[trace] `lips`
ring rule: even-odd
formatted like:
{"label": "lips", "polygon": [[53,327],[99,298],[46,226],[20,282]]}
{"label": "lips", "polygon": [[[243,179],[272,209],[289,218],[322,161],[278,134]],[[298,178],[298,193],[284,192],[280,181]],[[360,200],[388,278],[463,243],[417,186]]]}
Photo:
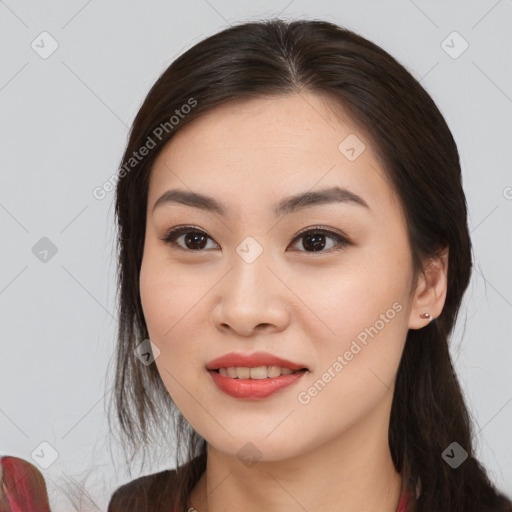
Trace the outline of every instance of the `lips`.
{"label": "lips", "polygon": [[234,398],[248,400],[259,400],[267,398],[296,383],[308,373],[307,371],[297,371],[288,375],[284,375],[274,378],[268,378],[259,380],[249,379],[236,379],[221,375],[214,370],[209,370],[209,374],[214,383],[221,392]]}
{"label": "lips", "polygon": [[257,352],[252,354],[229,353],[209,361],[206,366],[207,370],[218,370],[219,368],[240,367],[250,367],[252,368],[262,366],[276,366],[293,370],[309,369],[303,364],[294,362],[263,352]]}

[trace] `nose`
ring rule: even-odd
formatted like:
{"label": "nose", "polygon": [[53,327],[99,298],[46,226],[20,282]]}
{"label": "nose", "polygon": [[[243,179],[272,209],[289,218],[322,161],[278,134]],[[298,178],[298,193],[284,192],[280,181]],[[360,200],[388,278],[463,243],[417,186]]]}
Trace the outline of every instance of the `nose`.
{"label": "nose", "polygon": [[250,263],[235,255],[231,269],[219,284],[213,314],[213,320],[216,328],[225,333],[231,330],[240,336],[248,337],[256,333],[265,332],[278,332],[284,330],[289,325],[290,314],[287,296],[291,293],[279,278],[274,270],[269,267],[267,259],[262,256]]}

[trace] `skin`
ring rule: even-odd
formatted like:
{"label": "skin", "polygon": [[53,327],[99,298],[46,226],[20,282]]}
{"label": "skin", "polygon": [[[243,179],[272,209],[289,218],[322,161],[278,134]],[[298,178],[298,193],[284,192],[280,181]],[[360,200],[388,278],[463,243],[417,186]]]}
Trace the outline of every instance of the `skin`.
{"label": "skin", "polygon": [[[240,511],[352,511],[395,512],[401,493],[401,477],[393,466],[388,443],[388,428],[395,378],[408,330],[423,328],[429,321],[418,316],[426,311],[435,319],[442,311],[446,294],[447,250],[429,264],[426,276],[413,283],[412,264],[404,214],[366,135],[346,116],[335,115],[328,97],[316,94],[297,94],[225,104],[198,118],[178,132],[158,156],[150,177],[145,243],[140,278],[141,299],[150,337],[160,351],[155,363],[169,393],[190,424],[208,443],[207,469],[193,489],[188,503],[200,512]],[[300,381],[263,400],[246,400],[229,397],[216,387],[204,366],[212,359],[232,351],[248,353],[266,351],[309,367]],[[271,207],[288,195],[335,185],[346,187],[363,197],[370,209],[348,203],[315,206],[275,219]],[[371,326],[397,302],[402,308],[362,348],[308,404],[299,403],[297,393],[308,390],[366,328]],[[164,204],[152,211],[156,200],[171,187],[211,195],[231,211],[226,218],[185,205]],[[352,244],[335,251],[337,241],[325,236],[325,248],[315,253],[304,237],[294,240],[299,231],[317,225],[346,236]],[[207,233],[206,246],[186,243],[184,235],[176,240],[188,253],[161,241],[169,229],[178,225],[190,225]],[[264,250],[250,265],[235,250],[246,236],[254,237]],[[367,148],[352,162],[337,147],[349,134],[355,134]],[[236,455],[248,442],[256,446],[259,458],[254,465],[247,465]]]}

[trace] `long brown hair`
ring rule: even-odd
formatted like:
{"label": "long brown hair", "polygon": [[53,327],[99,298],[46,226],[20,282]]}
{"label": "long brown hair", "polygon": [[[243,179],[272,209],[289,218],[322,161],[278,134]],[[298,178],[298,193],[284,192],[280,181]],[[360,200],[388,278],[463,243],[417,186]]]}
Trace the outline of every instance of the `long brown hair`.
{"label": "long brown hair", "polygon": [[[273,19],[235,25],[199,42],[170,64],[151,88],[135,118],[117,176],[115,212],[118,226],[118,289],[119,321],[114,400],[117,416],[127,452],[134,454],[163,436],[170,444],[172,436],[178,436],[177,462],[185,442],[185,463],[178,473],[175,507],[185,511],[186,497],[206,467],[206,444],[179,412],[163,384],[155,364],[143,365],[134,355],[134,348],[149,337],[142,310],[139,289],[139,274],[143,253],[149,176],[155,158],[172,136],[194,119],[218,105],[236,100],[307,92],[328,94],[334,107],[341,106],[366,133],[405,212],[413,260],[414,278],[418,278],[428,258],[435,258],[442,247],[449,246],[448,287],[442,315],[420,330],[409,330],[397,375],[389,427],[389,444],[396,471],[401,472],[411,496],[419,489],[415,511],[483,512],[512,510],[512,503],[494,487],[474,453],[472,424],[451,359],[448,343],[472,270],[472,250],[467,221],[467,210],[456,143],[438,107],[417,80],[385,50],[353,32],[326,21]],[[455,441],[467,452],[468,458],[454,470],[440,455]],[[171,410],[176,418],[174,432],[161,419]]]}

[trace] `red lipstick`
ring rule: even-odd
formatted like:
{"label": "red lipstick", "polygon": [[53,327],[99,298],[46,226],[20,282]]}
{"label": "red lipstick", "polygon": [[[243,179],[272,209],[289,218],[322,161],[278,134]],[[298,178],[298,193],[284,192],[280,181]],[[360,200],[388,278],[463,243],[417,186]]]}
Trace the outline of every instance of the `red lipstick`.
{"label": "red lipstick", "polygon": [[257,352],[252,354],[229,353],[208,362],[206,366],[207,370],[213,370],[225,367],[247,367],[270,366],[278,366],[295,370],[308,369],[305,365],[293,362],[273,355],[269,353],[261,352]]}
{"label": "red lipstick", "polygon": [[[290,385],[298,381],[309,370],[302,364],[296,363],[267,353],[259,352],[248,355],[244,354],[230,353],[215,359],[207,363],[206,367],[213,381],[219,389],[230,396],[237,398],[250,399],[260,399],[265,398]],[[296,372],[288,375],[280,375],[279,377],[260,379],[249,379],[232,378],[218,373],[218,368],[240,367],[253,368],[260,366],[276,366],[284,368],[288,368]]]}

